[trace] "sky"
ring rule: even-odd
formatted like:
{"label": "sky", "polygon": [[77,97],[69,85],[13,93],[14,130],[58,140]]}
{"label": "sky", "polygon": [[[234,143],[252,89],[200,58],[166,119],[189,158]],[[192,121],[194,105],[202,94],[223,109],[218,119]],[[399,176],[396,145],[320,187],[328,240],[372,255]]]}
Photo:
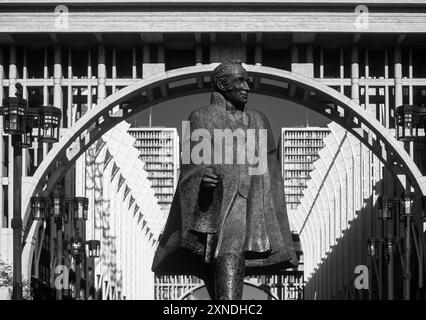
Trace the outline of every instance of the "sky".
{"label": "sky", "polygon": [[[310,126],[326,126],[330,121],[321,115],[302,106],[289,101],[273,97],[249,93],[247,107],[257,109],[261,111],[267,116],[274,134],[276,144],[282,127],[306,127],[307,123]],[[152,107],[152,126],[157,126],[174,127],[178,129],[179,136],[181,136],[182,126],[182,121],[187,120],[190,113],[195,109],[209,104],[211,93],[203,93],[179,98],[164,102]],[[132,127],[145,126],[149,126],[149,108],[139,113],[128,120]]]}

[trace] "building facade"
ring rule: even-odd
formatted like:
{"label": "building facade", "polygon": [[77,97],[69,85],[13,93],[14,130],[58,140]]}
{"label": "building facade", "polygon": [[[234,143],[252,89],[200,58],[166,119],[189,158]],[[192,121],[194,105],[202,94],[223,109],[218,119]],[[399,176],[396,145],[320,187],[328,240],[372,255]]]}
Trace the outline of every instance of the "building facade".
{"label": "building facade", "polygon": [[136,139],[134,146],[140,153],[139,157],[145,164],[145,169],[148,173],[148,177],[151,182],[156,197],[164,215],[168,216],[173,198],[174,191],[176,190],[179,171],[179,137],[176,128],[144,127],[146,128],[129,128],[129,134]]}
{"label": "building facade", "polygon": [[[93,126],[101,130],[103,125],[123,119],[136,98],[142,98],[144,108],[185,93],[210,91],[208,75],[202,74],[173,81],[177,68],[194,67],[205,70],[206,65],[228,59],[239,58],[250,66],[275,68],[286,73],[264,69],[264,74],[274,75],[264,79],[253,71],[250,83],[254,91],[293,100],[336,121],[342,113],[348,122],[339,122],[347,130],[358,129],[364,133],[355,137],[376,152],[387,140],[374,145],[373,125],[363,131],[363,126],[374,122],[334,105],[337,100],[367,112],[388,138],[394,135],[396,108],[403,104],[426,105],[426,72],[425,55],[426,5],[425,1],[361,1],[369,11],[368,17],[357,15],[359,2],[339,1],[298,1],[244,2],[200,1],[179,6],[179,1],[130,1],[128,6],[108,1],[81,2],[72,0],[65,3],[69,15],[60,15],[55,4],[38,1],[5,1],[1,4],[0,37],[0,99],[15,96],[17,82],[23,83],[25,97],[35,106],[52,104],[62,109],[61,132],[63,142],[82,133],[76,129],[94,113],[122,88],[130,92],[133,87],[153,77],[164,77],[165,70],[170,80],[159,86],[136,88],[131,98],[100,115],[97,120],[84,129],[90,133]],[[2,131],[0,139],[0,218],[1,256],[11,262],[12,235],[11,222],[13,214],[13,150],[10,137]],[[55,237],[42,238],[43,228],[27,219],[28,214],[22,214],[28,226],[24,231],[25,246],[23,250],[25,277],[40,276],[38,258],[34,253],[45,243],[46,253],[41,256],[47,261],[46,268],[51,271],[50,259],[56,255],[48,245]],[[25,150],[23,156],[23,195],[34,195],[35,185],[53,176],[36,175],[46,159],[57,150],[35,138],[31,148]],[[327,223],[316,220],[314,226],[320,233],[315,236],[300,236],[304,254],[310,256],[310,279],[316,279],[317,285],[308,285],[309,292],[317,292],[323,278],[333,270],[327,263],[320,270],[314,266],[324,250],[315,247],[332,237]],[[331,251],[341,259],[348,261],[366,250],[367,238],[359,235],[368,233],[368,220],[359,220],[365,222],[351,225],[350,230],[360,238],[344,238],[344,243],[359,244],[358,250]],[[62,183],[67,197],[74,197],[85,188],[76,185],[78,171],[73,162]],[[399,189],[410,185],[383,173],[383,189],[373,189],[380,196],[395,196]],[[405,143],[422,174],[415,176],[420,180],[424,174],[426,157],[423,143]],[[348,297],[353,294],[353,270],[346,263],[343,267],[345,278],[339,285],[349,294],[331,295],[326,297]],[[398,149],[395,157],[382,157],[382,161],[389,163],[391,172],[400,161],[402,152]],[[401,230],[398,221],[392,219],[396,232]],[[395,279],[410,276],[397,271]],[[88,145],[99,138],[87,136]],[[361,173],[363,184],[372,182]],[[417,274],[425,267],[416,267],[412,274]],[[305,222],[301,219],[296,226],[300,230]],[[348,98],[338,100],[336,91]],[[62,159],[69,159],[73,152],[63,155]],[[398,177],[409,176],[407,172],[399,172]],[[418,281],[413,275],[411,281],[413,287]],[[372,170],[364,161],[363,170]],[[47,224],[55,232],[55,223]],[[331,199],[322,205],[332,206]],[[314,99],[321,96],[321,105]],[[82,138],[79,146],[86,147]],[[320,88],[310,92],[307,88]],[[366,147],[361,151],[367,156]],[[394,233],[403,239],[402,233]],[[339,179],[334,185],[343,183]]]}
{"label": "building facade", "polygon": [[300,199],[303,195],[303,192],[307,185],[307,182],[310,178],[309,174],[313,169],[313,164],[318,158],[318,153],[324,146],[324,139],[330,132],[328,128],[312,127],[298,128],[282,128],[281,133],[281,165],[284,182],[286,204],[288,210],[295,210],[300,203]]}

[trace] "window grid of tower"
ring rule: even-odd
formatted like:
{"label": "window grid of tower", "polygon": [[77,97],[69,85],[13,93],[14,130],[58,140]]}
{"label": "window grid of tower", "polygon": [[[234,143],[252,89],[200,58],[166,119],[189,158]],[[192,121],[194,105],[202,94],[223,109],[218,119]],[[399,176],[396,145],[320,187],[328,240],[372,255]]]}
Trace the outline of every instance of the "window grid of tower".
{"label": "window grid of tower", "polygon": [[284,181],[285,196],[287,209],[297,209],[308,181],[310,177],[309,173],[313,170],[313,164],[319,157],[318,153],[324,146],[323,140],[330,132],[329,128],[315,127],[300,128],[282,128],[281,135],[281,157],[282,173]]}
{"label": "window grid of tower", "polygon": [[129,133],[136,139],[134,145],[140,152],[139,158],[145,163],[144,169],[147,171],[149,180],[151,181],[156,197],[161,208],[164,213],[168,215],[177,183],[179,164],[179,137],[175,128],[149,127],[144,128],[133,128],[129,129]]}

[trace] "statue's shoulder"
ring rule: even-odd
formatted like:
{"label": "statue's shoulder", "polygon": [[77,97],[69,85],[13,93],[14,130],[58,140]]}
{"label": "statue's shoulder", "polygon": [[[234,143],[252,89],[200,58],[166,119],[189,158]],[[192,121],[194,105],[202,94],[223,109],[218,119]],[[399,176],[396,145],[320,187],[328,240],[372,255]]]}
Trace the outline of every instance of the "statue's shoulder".
{"label": "statue's shoulder", "polygon": [[214,105],[207,105],[198,108],[192,111],[189,116],[189,120],[192,121],[202,119],[207,119],[211,116],[215,114],[217,110],[216,110]]}
{"label": "statue's shoulder", "polygon": [[247,112],[252,116],[257,118],[258,121],[265,124],[269,124],[269,122],[265,114],[261,111],[257,109],[253,108],[247,108]]}

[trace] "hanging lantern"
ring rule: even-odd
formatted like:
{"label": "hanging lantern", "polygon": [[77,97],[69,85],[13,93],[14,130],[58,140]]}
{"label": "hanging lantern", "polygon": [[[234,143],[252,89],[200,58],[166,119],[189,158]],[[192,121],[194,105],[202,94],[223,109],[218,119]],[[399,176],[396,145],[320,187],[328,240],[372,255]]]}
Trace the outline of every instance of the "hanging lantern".
{"label": "hanging lantern", "polygon": [[87,220],[88,212],[88,198],[82,197],[77,197],[75,198],[74,199],[73,212],[75,221],[76,220],[80,220],[84,221]]}
{"label": "hanging lantern", "polygon": [[393,236],[389,235],[388,234],[385,238],[386,251],[386,255],[389,256],[390,256],[394,255],[395,251],[394,253],[395,238]]}
{"label": "hanging lantern", "polygon": [[367,244],[368,242],[368,255],[371,257],[376,257],[378,255],[377,248],[377,243],[375,239],[373,238],[369,238]]}
{"label": "hanging lantern", "polygon": [[81,257],[79,256],[83,253],[84,247],[84,242],[81,236],[79,236],[78,231],[75,236],[71,238],[70,244],[71,248],[71,254],[75,257]]}
{"label": "hanging lantern", "polygon": [[99,240],[90,240],[86,242],[88,246],[88,256],[92,258],[99,258],[100,256],[100,252],[101,244]]}
{"label": "hanging lantern", "polygon": [[418,136],[418,131],[419,119],[416,107],[412,105],[403,105],[396,108],[396,127],[397,139],[404,142],[414,141]]}
{"label": "hanging lantern", "polygon": [[52,217],[54,217],[56,219],[60,219],[64,217],[64,197],[61,192],[56,192],[52,194],[51,199],[51,209],[50,213]]}
{"label": "hanging lantern", "polygon": [[8,97],[3,99],[3,129],[6,134],[17,135],[21,135],[25,130],[26,118],[25,111],[27,104],[26,100],[20,97]]}
{"label": "hanging lantern", "polygon": [[406,191],[402,193],[400,201],[401,208],[401,212],[402,216],[410,216],[413,214],[414,210],[414,193],[413,193],[409,191]]}
{"label": "hanging lantern", "polygon": [[72,199],[65,199],[64,202],[64,214],[63,219],[64,223],[68,223],[71,222],[73,215],[74,204],[74,200]]}
{"label": "hanging lantern", "polygon": [[37,220],[40,221],[46,219],[48,215],[48,203],[47,199],[40,197],[31,197],[31,213],[33,220]]}
{"label": "hanging lantern", "polygon": [[39,138],[39,141],[43,142],[52,143],[59,141],[59,132],[61,116],[61,109],[51,106],[45,106],[40,108],[39,115],[39,130],[38,134]]}
{"label": "hanging lantern", "polygon": [[32,133],[33,127],[33,118],[29,116],[26,116],[26,120],[25,130],[22,136],[22,147],[25,148],[30,148],[32,147],[33,137]]}
{"label": "hanging lantern", "polygon": [[379,197],[378,199],[378,203],[379,211],[378,209],[379,214],[379,218],[384,220],[388,220],[392,219],[393,202],[392,198],[384,196],[385,197]]}

